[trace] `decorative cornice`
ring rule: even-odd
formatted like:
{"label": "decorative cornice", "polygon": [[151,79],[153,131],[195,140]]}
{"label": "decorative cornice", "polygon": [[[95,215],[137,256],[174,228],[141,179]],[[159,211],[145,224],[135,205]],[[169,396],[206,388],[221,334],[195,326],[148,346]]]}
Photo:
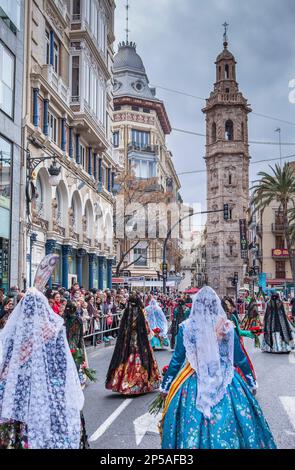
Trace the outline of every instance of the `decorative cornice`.
{"label": "decorative cornice", "polygon": [[161,124],[163,130],[165,134],[170,134],[172,129],[163,101],[150,100],[139,98],[128,96],[124,96],[120,97],[114,97],[114,105],[126,105],[133,106],[131,105],[145,107],[156,111],[159,120]]}

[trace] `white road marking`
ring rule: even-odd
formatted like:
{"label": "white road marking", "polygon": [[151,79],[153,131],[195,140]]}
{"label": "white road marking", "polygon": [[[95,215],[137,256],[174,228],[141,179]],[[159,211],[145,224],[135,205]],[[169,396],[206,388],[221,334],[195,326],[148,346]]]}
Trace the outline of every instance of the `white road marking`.
{"label": "white road marking", "polygon": [[293,427],[295,430],[295,397],[293,396],[279,396],[280,400],[284,408]]}
{"label": "white road marking", "polygon": [[138,447],[145,435],[148,431],[151,432],[159,434],[158,424],[161,418],[161,412],[157,415],[152,415],[149,413],[147,413],[139,417],[134,420],[134,425],[136,441]]}
{"label": "white road marking", "polygon": [[93,433],[89,439],[90,442],[93,442],[99,439],[111,425],[123,411],[133,400],[133,398],[125,399],[121,404],[107,419],[101,426],[99,426],[97,430]]}

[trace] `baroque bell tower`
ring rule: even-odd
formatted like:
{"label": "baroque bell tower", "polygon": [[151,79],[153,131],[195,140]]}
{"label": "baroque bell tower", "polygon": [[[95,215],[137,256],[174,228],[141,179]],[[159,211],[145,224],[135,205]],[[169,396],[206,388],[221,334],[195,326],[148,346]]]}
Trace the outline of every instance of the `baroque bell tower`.
{"label": "baroque bell tower", "polygon": [[220,296],[229,295],[234,296],[235,290],[231,281],[236,271],[241,281],[243,277],[243,265],[245,261],[241,258],[240,243],[240,220],[246,219],[246,215],[249,199],[249,161],[248,130],[248,113],[252,112],[247,100],[239,90],[238,84],[236,80],[236,59],[228,49],[227,26],[225,22],[223,50],[216,59],[216,82],[203,110],[206,116],[206,154],[205,158],[207,173],[207,210],[223,209],[223,204],[229,204],[230,220],[224,221],[222,213],[209,214],[207,221],[207,246],[206,250],[208,283]]}

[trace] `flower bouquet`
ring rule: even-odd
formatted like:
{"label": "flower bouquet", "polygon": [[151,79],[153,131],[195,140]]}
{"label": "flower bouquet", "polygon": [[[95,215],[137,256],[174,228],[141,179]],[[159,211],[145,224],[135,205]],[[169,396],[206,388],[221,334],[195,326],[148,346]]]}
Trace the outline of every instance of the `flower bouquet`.
{"label": "flower bouquet", "polygon": [[[152,415],[157,415],[161,412],[163,411],[164,403],[163,393],[158,393],[156,397],[151,404],[149,408],[149,413]],[[168,369],[168,365],[165,365],[162,370],[161,372],[162,374],[163,379]]]}
{"label": "flower bouquet", "polygon": [[264,332],[261,326],[253,326],[249,328],[249,332],[250,330],[254,336],[254,341],[255,347],[260,347],[259,336],[264,333]]}
{"label": "flower bouquet", "polygon": [[157,336],[158,337],[160,332],[161,332],[160,328],[156,327],[158,328],[154,328],[152,331],[154,332],[155,336]]}
{"label": "flower bouquet", "polygon": [[71,349],[71,352],[77,368],[79,372],[80,371],[91,381],[96,381],[96,370],[91,368],[87,367],[87,363],[86,363],[83,351],[80,347],[75,349]]}

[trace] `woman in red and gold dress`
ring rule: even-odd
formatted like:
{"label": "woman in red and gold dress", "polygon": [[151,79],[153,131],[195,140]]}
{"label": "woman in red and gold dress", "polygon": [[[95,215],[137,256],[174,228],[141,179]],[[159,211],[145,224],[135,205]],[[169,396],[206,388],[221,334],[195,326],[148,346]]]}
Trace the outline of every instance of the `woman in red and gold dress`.
{"label": "woman in red and gold dress", "polygon": [[161,377],[148,337],[149,331],[144,312],[144,307],[139,296],[135,294],[131,294],[122,318],[116,344],[107,375],[106,382],[106,388],[125,395],[137,395],[151,392],[159,388]]}

